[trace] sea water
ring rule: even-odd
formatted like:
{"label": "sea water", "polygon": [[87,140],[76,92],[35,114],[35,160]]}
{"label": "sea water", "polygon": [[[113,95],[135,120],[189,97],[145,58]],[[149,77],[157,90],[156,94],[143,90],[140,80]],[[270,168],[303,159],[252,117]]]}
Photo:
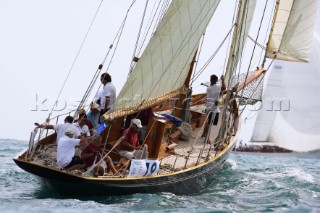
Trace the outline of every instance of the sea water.
{"label": "sea water", "polygon": [[238,153],[232,153],[219,179],[211,184],[206,190],[192,195],[176,195],[169,193],[147,194],[137,194],[121,196],[79,197],[62,197],[42,187],[34,176],[22,170],[13,162],[12,158],[27,146],[27,142],[23,141],[4,139],[0,139],[0,212],[100,212],[218,212],[320,212],[320,152],[297,154],[298,153],[282,154]]}

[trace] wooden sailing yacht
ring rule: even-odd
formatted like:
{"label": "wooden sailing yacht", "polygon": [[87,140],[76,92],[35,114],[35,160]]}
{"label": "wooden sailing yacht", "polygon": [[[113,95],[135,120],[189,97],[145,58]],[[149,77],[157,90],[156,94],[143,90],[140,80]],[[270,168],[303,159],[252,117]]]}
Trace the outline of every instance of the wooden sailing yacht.
{"label": "wooden sailing yacht", "polygon": [[[114,145],[121,141],[121,129],[123,121],[129,115],[151,107],[160,115],[165,112],[181,120],[192,127],[190,138],[186,141],[179,139],[180,133],[177,127],[164,117],[159,116],[153,117],[149,120],[147,134],[144,143],[148,145],[149,156],[147,160],[138,161],[144,166],[144,170],[140,175],[134,172],[134,164],[139,160],[132,160],[129,172],[97,177],[91,176],[85,171],[66,171],[57,166],[55,157],[56,153],[55,133],[49,134],[35,141],[35,134],[31,134],[29,146],[14,158],[15,163],[26,171],[36,175],[44,185],[57,191],[62,194],[89,195],[101,195],[166,192],[178,194],[194,193],[206,188],[219,176],[227,159],[235,145],[238,133],[233,135],[232,131],[235,121],[228,110],[230,93],[222,97],[220,118],[218,125],[210,128],[205,139],[200,137],[207,117],[203,112],[204,106],[203,101],[204,95],[195,95],[191,97],[190,81],[200,41],[204,32],[219,4],[219,0],[173,0],[152,36],[141,57],[135,57],[130,74],[115,103],[110,111],[102,116],[106,121],[111,123],[101,134],[103,138],[103,142],[111,147],[108,153],[114,161],[121,161]],[[248,34],[256,2],[255,0],[243,0],[236,3],[235,22],[231,30],[233,34],[225,73],[228,90],[232,87],[232,80],[243,50],[245,39]],[[264,69],[260,69],[251,76],[247,76],[236,88],[238,92],[246,87],[264,73]],[[78,108],[85,106],[91,84]],[[97,74],[104,67],[100,65]],[[205,142],[209,140],[214,142],[210,144]]]}

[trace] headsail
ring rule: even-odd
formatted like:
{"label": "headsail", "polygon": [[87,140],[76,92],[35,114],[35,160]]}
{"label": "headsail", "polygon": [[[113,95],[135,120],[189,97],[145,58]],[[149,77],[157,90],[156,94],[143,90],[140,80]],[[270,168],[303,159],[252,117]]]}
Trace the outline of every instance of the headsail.
{"label": "headsail", "polygon": [[282,100],[281,90],[282,80],[282,74],[280,67],[282,66],[277,64],[281,62],[274,62],[273,69],[269,76],[267,84],[262,97],[262,102],[261,106],[256,110],[259,110],[256,121],[251,141],[265,142],[268,141],[268,137],[274,121],[277,111],[280,108],[285,109],[283,105],[285,100]]}
{"label": "headsail", "polygon": [[310,50],[310,46],[312,42],[313,28],[315,21],[316,14],[317,10],[317,0],[287,0],[283,1],[279,1],[278,9],[277,10],[272,33],[271,33],[267,48],[267,57],[281,60],[294,61],[306,62],[309,60]]}
{"label": "headsail", "polygon": [[113,107],[111,113],[104,115],[105,119],[121,116],[132,113],[136,110],[146,108],[170,98],[178,95],[181,91],[185,80],[188,73],[190,64],[197,48],[201,37],[212,17],[220,1],[221,0],[173,0],[171,4],[146,48],[127,81],[119,94]]}
{"label": "headsail", "polygon": [[259,111],[251,141],[269,141],[286,148],[298,151],[308,151],[320,148],[320,128],[319,113],[320,101],[318,98],[320,75],[319,64],[320,52],[320,10],[318,10],[318,17],[316,27],[313,38],[311,53],[309,63],[302,63],[278,61],[274,63],[272,71],[268,80],[263,98],[263,102],[262,109]]}
{"label": "headsail", "polygon": [[272,142],[282,147],[297,151],[307,151],[320,149],[320,114],[319,110],[320,106],[320,101],[317,97],[320,89],[319,83],[320,79],[319,61],[320,55],[320,37],[318,33],[314,38],[313,46],[309,63],[302,63],[278,61],[274,66],[274,70],[270,74],[266,90],[264,95],[263,106],[258,115],[252,137],[252,141],[267,141]]}

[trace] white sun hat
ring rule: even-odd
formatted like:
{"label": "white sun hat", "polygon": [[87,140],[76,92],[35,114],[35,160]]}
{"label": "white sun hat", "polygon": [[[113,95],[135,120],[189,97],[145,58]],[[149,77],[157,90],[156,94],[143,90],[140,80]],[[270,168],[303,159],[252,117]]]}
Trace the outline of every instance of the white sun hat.
{"label": "white sun hat", "polygon": [[74,133],[74,129],[69,127],[69,128],[66,129],[65,134],[66,135],[73,135]]}
{"label": "white sun hat", "polygon": [[93,102],[91,106],[91,109],[95,109],[99,111],[100,111],[100,107],[97,103]]}
{"label": "white sun hat", "polygon": [[140,119],[132,119],[131,122],[135,124],[138,128],[142,128],[141,122]]}

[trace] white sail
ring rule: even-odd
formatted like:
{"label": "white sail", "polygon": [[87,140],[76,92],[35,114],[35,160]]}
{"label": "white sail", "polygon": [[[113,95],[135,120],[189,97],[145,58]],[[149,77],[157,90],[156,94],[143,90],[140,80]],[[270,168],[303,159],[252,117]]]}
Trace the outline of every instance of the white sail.
{"label": "white sail", "polygon": [[268,140],[269,133],[272,127],[277,111],[283,109],[282,105],[286,104],[286,109],[288,109],[288,105],[287,100],[283,99],[281,92],[281,87],[283,78],[282,77],[281,63],[282,62],[278,61],[274,63],[272,72],[270,74],[268,79],[267,84],[263,93],[261,106],[258,108],[259,112],[257,116],[253,133],[251,141],[255,141],[264,142]]}
{"label": "white sail", "polygon": [[283,147],[299,151],[306,151],[320,149],[320,101],[319,96],[320,86],[319,81],[320,83],[320,41],[319,32],[315,36],[310,61],[308,64],[294,63],[284,63],[282,67],[283,71],[283,77],[282,92],[283,96],[287,98],[290,102],[290,111],[281,111],[277,112],[274,122],[269,135],[269,140],[278,144]]}
{"label": "white sail", "polygon": [[316,0],[287,0],[283,1],[279,1],[278,12],[277,10],[274,26],[268,43],[267,52],[267,58],[275,58],[280,60],[295,61],[307,62],[309,60],[310,50],[310,46],[312,42],[313,28],[317,9],[318,1]]}
{"label": "white sail", "polygon": [[[118,111],[138,108],[143,108],[147,105],[154,104],[153,100],[160,100],[165,97],[176,96],[183,86],[187,75],[190,68],[190,64],[198,46],[201,37],[213,15],[220,1],[221,0],[174,0],[171,4],[153,36],[124,86],[119,94],[111,111]],[[110,117],[117,115],[111,113]]]}
{"label": "white sail", "polygon": [[261,110],[258,115],[252,138],[253,141],[268,141],[273,142],[283,147],[298,151],[306,151],[320,149],[320,101],[319,97],[320,85],[320,24],[319,20],[314,33],[310,59],[309,63],[303,63],[278,61],[274,65],[274,69],[271,73],[266,88],[263,102],[273,99],[278,100],[278,105],[282,99],[282,106],[276,110],[271,111]]}

